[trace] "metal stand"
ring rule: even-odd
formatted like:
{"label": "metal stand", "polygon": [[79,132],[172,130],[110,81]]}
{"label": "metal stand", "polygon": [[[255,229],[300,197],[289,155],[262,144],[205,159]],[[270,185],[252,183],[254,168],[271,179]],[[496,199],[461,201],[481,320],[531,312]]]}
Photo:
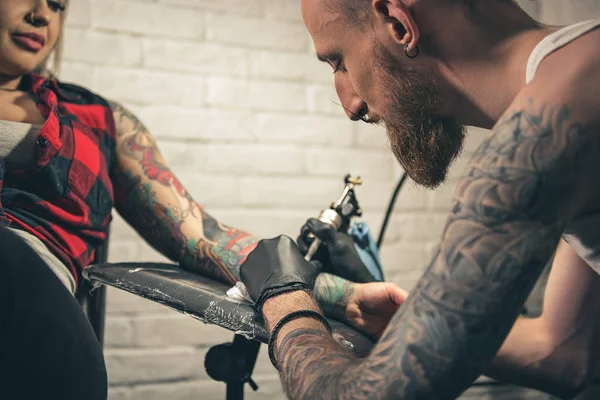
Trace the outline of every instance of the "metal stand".
{"label": "metal stand", "polygon": [[242,336],[235,334],[234,341],[214,346],[207,353],[205,359],[205,369],[208,375],[214,380],[226,383],[226,400],[243,400],[244,396],[244,386],[247,382],[255,392],[258,387],[251,377],[252,372],[254,368],[261,342],[253,340],[248,340]]}

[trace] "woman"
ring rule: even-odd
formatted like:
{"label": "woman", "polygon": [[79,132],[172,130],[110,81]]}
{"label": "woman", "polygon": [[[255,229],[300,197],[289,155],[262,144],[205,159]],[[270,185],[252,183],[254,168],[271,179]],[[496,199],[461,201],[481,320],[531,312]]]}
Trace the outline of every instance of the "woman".
{"label": "woman", "polygon": [[235,282],[239,265],[254,247],[255,237],[220,224],[197,205],[165,164],[149,132],[132,114],[120,106],[77,86],[63,84],[49,75],[44,66],[52,53],[57,54],[67,5],[66,0],[0,0],[0,227],[0,341],[0,398],[107,399],[107,380],[102,352],[85,317],[73,296],[83,267],[92,262],[95,248],[105,240],[113,206],[151,245],[186,268],[225,282]]}
{"label": "woman", "polygon": [[[95,247],[104,242],[113,207],[155,248],[185,268],[227,283],[237,281],[239,268],[257,241],[253,236],[219,223],[196,204],[164,162],[151,135],[140,121],[126,109],[80,87],[65,84],[52,77],[44,66],[53,53],[57,61],[67,0],[0,0],[0,399],[107,399],[107,378],[102,352],[88,322],[73,295],[81,276],[80,271],[93,260]],[[365,311],[369,304],[352,304],[352,298],[364,298],[364,290],[374,286],[353,284],[323,273],[316,284],[315,293],[325,310],[347,320],[351,308],[354,320],[349,322],[373,335],[382,330],[380,310]],[[402,300],[402,294],[395,286],[384,284],[369,299],[401,298],[384,313],[392,312]]]}

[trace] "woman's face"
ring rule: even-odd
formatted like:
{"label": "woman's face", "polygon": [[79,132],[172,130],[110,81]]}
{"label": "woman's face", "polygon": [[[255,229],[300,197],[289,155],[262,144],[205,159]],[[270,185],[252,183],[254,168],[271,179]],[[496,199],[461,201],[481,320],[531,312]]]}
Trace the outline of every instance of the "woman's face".
{"label": "woman's face", "polygon": [[9,77],[19,77],[33,70],[49,56],[58,40],[61,29],[63,15],[67,0],[0,0],[0,74]]}

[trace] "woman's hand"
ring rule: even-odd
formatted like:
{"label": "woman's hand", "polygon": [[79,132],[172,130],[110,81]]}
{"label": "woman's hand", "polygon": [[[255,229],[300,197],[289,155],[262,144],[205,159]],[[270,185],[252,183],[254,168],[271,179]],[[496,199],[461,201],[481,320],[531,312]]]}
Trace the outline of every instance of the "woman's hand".
{"label": "woman's hand", "polygon": [[408,296],[408,292],[391,282],[373,282],[375,283],[355,284],[352,293],[349,297],[345,312],[345,319],[352,327],[362,332],[375,339],[379,338],[387,326],[390,320]]}

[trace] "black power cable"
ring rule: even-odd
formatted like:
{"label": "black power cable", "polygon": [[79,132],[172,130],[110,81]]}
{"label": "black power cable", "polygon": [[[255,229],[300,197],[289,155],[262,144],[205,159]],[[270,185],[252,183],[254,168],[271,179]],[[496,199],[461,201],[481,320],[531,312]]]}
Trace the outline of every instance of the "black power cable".
{"label": "black power cable", "polygon": [[399,181],[395,189],[391,198],[382,224],[377,242],[377,248],[380,249],[383,242],[385,232],[395,204],[398,195],[407,178],[406,172],[404,172]]}

